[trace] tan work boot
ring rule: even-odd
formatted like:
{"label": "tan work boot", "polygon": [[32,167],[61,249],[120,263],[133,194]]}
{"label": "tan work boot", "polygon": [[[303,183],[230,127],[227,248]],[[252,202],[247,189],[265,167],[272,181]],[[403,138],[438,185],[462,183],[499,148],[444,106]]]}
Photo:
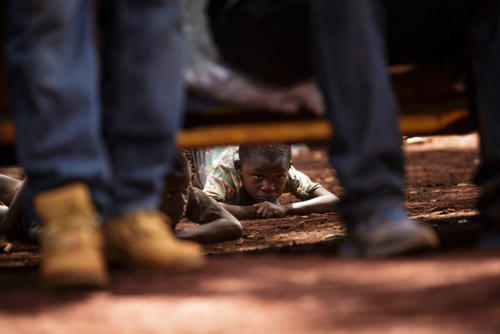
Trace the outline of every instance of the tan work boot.
{"label": "tan work boot", "polygon": [[178,240],[168,229],[169,218],[159,212],[136,211],[117,218],[110,219],[104,224],[103,228],[108,259],[113,262],[130,267],[138,267],[164,269],[171,272],[183,272],[201,267],[204,263],[203,254],[200,246],[193,242]]}
{"label": "tan work boot", "polygon": [[103,244],[101,232],[96,222],[95,213],[87,186],[82,183],[75,183],[69,185],[39,193],[34,200],[35,209],[43,223],[43,229],[40,237],[42,258],[41,263],[41,275],[47,285],[55,287],[74,286],[102,286],[106,284],[108,278],[103,253]]}

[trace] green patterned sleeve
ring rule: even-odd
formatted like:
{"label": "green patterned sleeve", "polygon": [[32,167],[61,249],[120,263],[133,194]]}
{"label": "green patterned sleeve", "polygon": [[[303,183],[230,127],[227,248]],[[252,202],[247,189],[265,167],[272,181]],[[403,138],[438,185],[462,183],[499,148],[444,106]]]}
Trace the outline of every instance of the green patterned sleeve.
{"label": "green patterned sleeve", "polygon": [[204,192],[198,188],[190,187],[189,190],[189,199],[185,214],[186,218],[193,222],[201,224],[206,224],[218,219],[222,218],[221,209],[215,200],[209,196]]}
{"label": "green patterned sleeve", "polygon": [[[206,182],[203,191],[209,196],[219,202],[227,202],[231,199],[226,195],[229,193],[235,193],[234,186],[234,182],[232,180],[231,175],[229,170],[223,166],[218,166],[213,172],[207,176]],[[229,190],[226,187],[232,187],[234,188]]]}
{"label": "green patterned sleeve", "polygon": [[297,170],[292,166],[291,166],[288,173],[287,184],[285,190],[287,192],[289,192],[302,201],[309,199],[312,192],[321,185],[312,181],[308,176],[301,172]]}

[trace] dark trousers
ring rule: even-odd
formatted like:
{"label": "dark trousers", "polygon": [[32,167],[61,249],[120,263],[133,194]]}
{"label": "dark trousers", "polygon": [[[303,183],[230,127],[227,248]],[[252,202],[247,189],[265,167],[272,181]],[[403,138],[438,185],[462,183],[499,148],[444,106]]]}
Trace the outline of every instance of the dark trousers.
{"label": "dark trousers", "polygon": [[477,109],[479,121],[481,144],[481,165],[476,177],[477,184],[481,186],[481,196],[478,204],[481,212],[484,216],[487,225],[496,222],[496,228],[500,233],[500,5],[498,1],[493,2],[481,1],[474,9],[470,29],[472,40],[472,48],[473,70],[476,83]]}
{"label": "dark trousers", "polygon": [[346,195],[340,204],[340,212],[348,223],[359,221],[372,211],[386,205],[397,207],[401,205],[405,177],[400,134],[398,124],[398,111],[387,70],[386,45],[383,32],[384,10],[382,3],[376,0],[316,0],[311,2],[312,8],[311,20],[316,46],[316,64],[317,72],[334,131],[330,146],[330,160],[337,172],[338,176],[346,191]]}
{"label": "dark trousers", "polygon": [[[183,68],[184,58],[180,19],[180,2],[172,0],[117,0],[104,2],[110,11],[103,21],[104,30],[98,34],[96,14],[96,2],[92,0],[10,0],[8,4],[9,29],[6,53],[11,79],[12,107],[16,123],[18,159],[30,177],[26,192],[26,200],[30,205],[33,196],[42,191],[77,181],[89,184],[94,200],[105,216],[120,215],[139,208],[151,210],[157,207],[162,179],[173,151],[174,137],[180,123],[183,98]],[[98,36],[101,37],[103,47],[98,49]]]}

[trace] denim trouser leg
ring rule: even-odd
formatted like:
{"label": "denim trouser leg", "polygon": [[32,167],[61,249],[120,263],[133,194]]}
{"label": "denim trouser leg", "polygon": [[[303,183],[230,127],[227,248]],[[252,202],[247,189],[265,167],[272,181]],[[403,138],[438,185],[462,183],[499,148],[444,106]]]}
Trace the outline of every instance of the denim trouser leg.
{"label": "denim trouser leg", "polygon": [[477,94],[479,123],[481,139],[481,151],[482,163],[475,180],[481,187],[482,192],[479,203],[480,210],[487,217],[500,223],[500,2],[485,2],[477,8],[477,16],[473,18],[471,33],[473,40],[473,50],[474,68],[477,85]]}
{"label": "denim trouser leg", "polygon": [[163,177],[167,170],[167,163],[173,154],[175,135],[181,121],[184,86],[183,81],[184,49],[180,18],[180,2],[169,0],[115,0],[105,23],[104,40],[103,87],[104,129],[111,165],[113,178],[110,193],[111,201],[104,212],[104,216],[115,216],[137,209],[154,210],[157,206]]}
{"label": "denim trouser leg", "polygon": [[12,108],[16,124],[16,144],[19,161],[26,170],[30,180],[25,193],[27,204],[31,204],[32,196],[41,191],[76,181],[85,181],[94,189],[106,183],[109,174],[101,135],[97,64],[94,36],[93,1],[85,0],[12,0],[8,2],[9,32],[6,53],[11,79]]}
{"label": "denim trouser leg", "polygon": [[404,182],[404,159],[401,147],[401,138],[398,125],[398,111],[387,70],[385,43],[383,33],[383,6],[378,0],[316,0],[311,2],[313,31],[316,45],[316,63],[318,75],[330,115],[334,131],[330,147],[330,159],[338,174],[339,178],[346,190],[346,197],[340,204],[340,210],[347,222],[358,214],[363,215],[363,207],[370,211],[380,205],[401,205]]}
{"label": "denim trouser leg", "polygon": [[115,21],[108,23],[105,36],[113,36],[105,46],[103,72],[105,93],[101,98],[98,60],[96,49],[93,0],[11,0],[9,4],[9,38],[7,54],[12,81],[13,108],[16,120],[19,158],[31,178],[26,194],[29,202],[34,193],[76,181],[84,181],[90,185],[95,200],[105,216],[117,215],[140,208],[151,210],[156,208],[162,178],[173,149],[174,137],[180,122],[183,91],[183,49],[181,31],[179,1],[139,0],[122,0],[112,2]]}

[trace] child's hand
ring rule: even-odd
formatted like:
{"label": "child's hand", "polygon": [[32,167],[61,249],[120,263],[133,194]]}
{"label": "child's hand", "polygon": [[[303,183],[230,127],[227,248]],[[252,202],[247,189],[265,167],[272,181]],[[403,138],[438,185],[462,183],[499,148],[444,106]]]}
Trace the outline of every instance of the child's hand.
{"label": "child's hand", "polygon": [[258,203],[251,205],[256,209],[255,214],[259,217],[265,218],[278,217],[283,217],[287,214],[287,210],[286,207],[280,204],[276,204],[266,201]]}

